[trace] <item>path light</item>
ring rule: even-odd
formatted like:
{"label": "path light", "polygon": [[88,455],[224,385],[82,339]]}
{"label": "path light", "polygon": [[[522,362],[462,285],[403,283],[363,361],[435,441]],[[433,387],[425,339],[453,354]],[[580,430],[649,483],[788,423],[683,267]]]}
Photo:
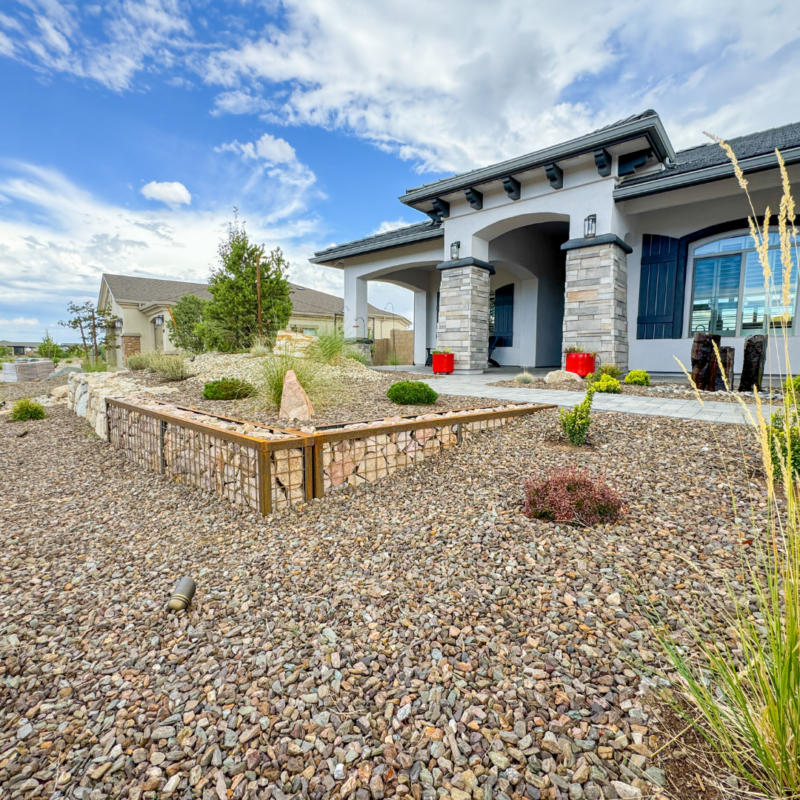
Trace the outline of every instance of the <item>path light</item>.
{"label": "path light", "polygon": [[169,610],[177,611],[184,610],[190,603],[195,593],[196,587],[195,581],[189,576],[180,579],[167,606]]}
{"label": "path light", "polygon": [[589,238],[594,238],[596,235],[596,215],[593,214],[586,217],[584,221],[584,237],[588,239]]}

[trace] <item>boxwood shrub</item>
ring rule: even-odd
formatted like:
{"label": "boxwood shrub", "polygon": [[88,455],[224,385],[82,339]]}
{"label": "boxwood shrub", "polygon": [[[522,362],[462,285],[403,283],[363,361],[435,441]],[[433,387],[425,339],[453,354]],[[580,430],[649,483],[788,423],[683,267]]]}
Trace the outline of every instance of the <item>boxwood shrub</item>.
{"label": "boxwood shrub", "polygon": [[624,381],[626,385],[650,386],[650,376],[645,370],[631,370],[626,376]]}
{"label": "boxwood shrub", "polygon": [[592,384],[594,391],[601,393],[621,393],[620,381],[608,375],[604,375]]}
{"label": "boxwood shrub", "polygon": [[248,397],[254,395],[256,391],[255,387],[251,384],[245,381],[235,378],[223,378],[206,383],[204,386],[202,398],[212,400],[234,400]]}
{"label": "boxwood shrub", "polygon": [[45,409],[43,405],[29,398],[22,398],[15,402],[12,408],[10,417],[12,421],[42,420],[46,418]]}
{"label": "boxwood shrub", "polygon": [[395,403],[403,405],[414,405],[421,404],[430,405],[435,403],[438,398],[438,394],[426,383],[421,381],[401,381],[390,386],[387,392],[387,397]]}

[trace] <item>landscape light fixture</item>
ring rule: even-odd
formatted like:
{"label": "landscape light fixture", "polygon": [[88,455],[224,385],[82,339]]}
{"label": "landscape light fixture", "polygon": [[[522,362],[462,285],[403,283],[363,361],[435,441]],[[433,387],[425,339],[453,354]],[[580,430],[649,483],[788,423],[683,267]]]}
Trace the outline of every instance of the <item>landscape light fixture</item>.
{"label": "landscape light fixture", "polygon": [[183,610],[188,607],[196,591],[196,585],[194,581],[191,577],[183,577],[178,583],[167,606],[168,610],[178,611]]}
{"label": "landscape light fixture", "polygon": [[450,256],[451,260],[458,260],[459,258],[460,245],[460,241],[455,241],[451,243],[450,252]]}
{"label": "landscape light fixture", "polygon": [[597,215],[593,214],[586,217],[584,223],[584,237],[588,239],[593,238],[596,236],[597,227],[596,222],[596,216]]}

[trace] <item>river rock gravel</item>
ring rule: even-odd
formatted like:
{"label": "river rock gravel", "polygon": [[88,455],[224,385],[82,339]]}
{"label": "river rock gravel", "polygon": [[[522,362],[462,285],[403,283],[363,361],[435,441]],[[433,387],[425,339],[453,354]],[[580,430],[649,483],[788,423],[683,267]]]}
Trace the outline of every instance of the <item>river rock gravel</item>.
{"label": "river rock gravel", "polygon": [[[595,414],[589,447],[570,449],[559,436],[556,411],[538,412],[376,484],[351,489],[266,519],[137,468],[95,437],[81,420],[57,406],[45,421],[0,424],[0,619],[0,796],[11,798],[196,798],[222,800],[248,798],[512,800],[676,797],[661,766],[650,757],[665,741],[651,726],[643,679],[660,661],[647,616],[662,611],[680,629],[678,610],[722,602],[725,580],[737,581],[739,542],[730,507],[763,515],[760,482],[741,466],[754,453],[739,427],[619,414]],[[541,468],[575,463],[601,473],[624,497],[629,511],[618,526],[580,529],[523,517],[523,480]],[[180,576],[194,576],[198,591],[186,612],[170,613],[164,607]]]}

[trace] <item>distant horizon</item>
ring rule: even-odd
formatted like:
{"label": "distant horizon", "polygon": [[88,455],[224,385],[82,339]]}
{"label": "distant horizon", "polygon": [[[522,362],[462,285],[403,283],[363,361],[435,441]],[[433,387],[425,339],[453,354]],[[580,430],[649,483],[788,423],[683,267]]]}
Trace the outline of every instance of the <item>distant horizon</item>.
{"label": "distant horizon", "polygon": [[[676,149],[703,144],[705,130],[729,138],[800,120],[800,105],[793,76],[800,74],[800,20],[789,2],[674,4],[666,16],[647,4],[573,4],[451,2],[310,0],[247,4],[234,0],[211,4],[181,0],[136,0],[105,6],[50,0],[10,0],[0,12],[0,72],[5,98],[0,135],[0,339],[34,341],[66,317],[66,302],[96,301],[102,272],[205,283],[235,206],[253,241],[285,250],[292,282],[342,297],[342,272],[308,263],[315,250],[427,219],[396,200],[410,187],[540,149],[652,108],[658,112]],[[413,294],[398,287],[371,281],[369,302],[413,320]]]}

